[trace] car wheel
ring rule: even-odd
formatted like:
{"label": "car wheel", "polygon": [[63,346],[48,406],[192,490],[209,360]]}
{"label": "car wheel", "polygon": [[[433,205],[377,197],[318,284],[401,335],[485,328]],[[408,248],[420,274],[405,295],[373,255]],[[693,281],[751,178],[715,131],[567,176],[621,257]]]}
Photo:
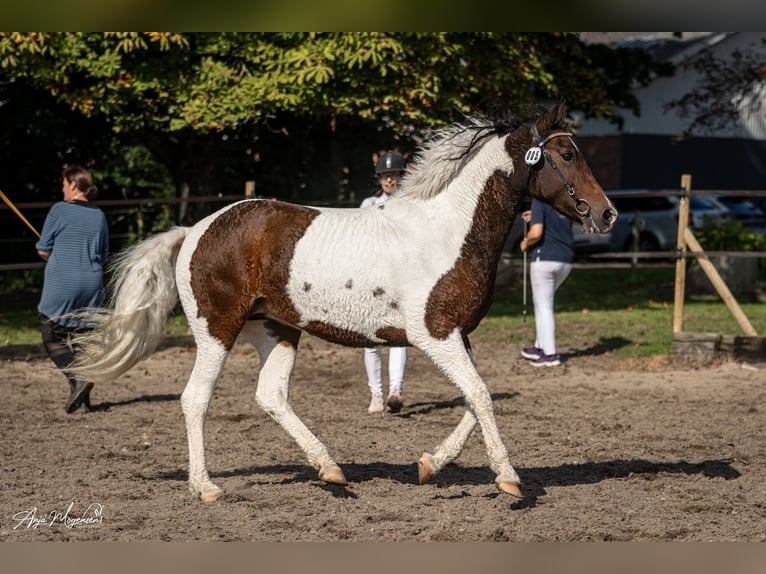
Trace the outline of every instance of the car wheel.
{"label": "car wheel", "polygon": [[[642,252],[658,251],[660,248],[659,242],[655,236],[649,233],[641,233],[639,236],[637,251]],[[633,243],[633,239],[629,238],[625,243],[625,252],[631,252],[634,250]]]}
{"label": "car wheel", "polygon": [[639,251],[660,251],[660,246],[659,242],[655,236],[651,234],[647,233],[641,233],[639,236]]}

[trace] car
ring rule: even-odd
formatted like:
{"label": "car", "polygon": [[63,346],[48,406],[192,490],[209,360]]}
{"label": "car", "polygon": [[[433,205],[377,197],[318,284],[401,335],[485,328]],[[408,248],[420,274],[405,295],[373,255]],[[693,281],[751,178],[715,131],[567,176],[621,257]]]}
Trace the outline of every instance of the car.
{"label": "car", "polygon": [[[612,251],[617,252],[640,251],[663,251],[671,249],[677,244],[678,228],[678,217],[680,206],[680,196],[666,193],[662,190],[635,189],[625,190],[608,190],[607,194],[617,208],[620,215],[612,230]],[[689,199],[689,213],[688,226],[692,228],[699,227],[709,220],[719,223],[732,218],[731,210],[712,196],[692,195]],[[635,246],[633,230],[636,214],[639,218],[639,225],[637,242]],[[672,190],[677,195],[680,190]]]}
{"label": "car", "polygon": [[[669,196],[658,194],[648,195],[650,190],[640,189],[633,190],[608,190],[607,195],[618,210],[619,216],[612,230],[612,251],[616,252],[639,251],[653,251],[666,250],[675,244],[677,236],[677,219],[678,209],[677,204]],[[636,216],[639,216],[638,242],[634,250],[634,240],[633,229]]]}
{"label": "car", "polygon": [[[714,196],[710,195],[692,195],[689,199],[689,211],[690,213],[689,226],[693,228],[702,226],[708,219],[715,223],[722,223],[733,218],[731,210]],[[680,199],[678,196],[671,196],[678,207]]]}
{"label": "car", "polygon": [[710,198],[727,208],[730,212],[730,219],[738,222],[748,229],[760,233],[766,233],[766,213],[757,203],[757,198],[751,198],[742,196],[726,195],[710,196]]}
{"label": "car", "polygon": [[[603,234],[590,234],[583,231],[582,226],[578,223],[573,223],[573,233],[575,256],[585,256],[596,253],[606,252],[612,250],[613,241],[611,232]],[[517,256],[520,252],[520,243],[524,235],[524,223],[519,212],[515,220],[505,245],[505,251],[512,256]]]}

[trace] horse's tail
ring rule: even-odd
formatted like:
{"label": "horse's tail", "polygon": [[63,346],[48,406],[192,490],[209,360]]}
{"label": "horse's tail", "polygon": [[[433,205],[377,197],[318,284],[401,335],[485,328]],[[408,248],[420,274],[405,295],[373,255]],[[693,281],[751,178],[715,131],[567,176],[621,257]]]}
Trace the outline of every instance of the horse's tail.
{"label": "horse's tail", "polygon": [[77,358],[67,370],[78,378],[96,383],[114,380],[154,352],[160,342],[168,316],[178,301],[178,294],[175,277],[175,264],[178,253],[190,227],[176,227],[135,244],[112,258],[109,265],[113,275],[108,286],[109,298],[106,307],[99,309],[89,309],[75,315],[95,328],[91,331],[76,335],[73,341]]}

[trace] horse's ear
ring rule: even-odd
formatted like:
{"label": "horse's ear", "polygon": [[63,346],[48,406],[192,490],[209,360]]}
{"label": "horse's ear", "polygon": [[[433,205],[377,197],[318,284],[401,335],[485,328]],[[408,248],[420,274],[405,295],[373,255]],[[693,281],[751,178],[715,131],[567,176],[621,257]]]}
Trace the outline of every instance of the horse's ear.
{"label": "horse's ear", "polygon": [[566,107],[564,101],[561,101],[549,109],[542,122],[544,125],[543,129],[550,128],[554,126],[562,126],[566,113]]}

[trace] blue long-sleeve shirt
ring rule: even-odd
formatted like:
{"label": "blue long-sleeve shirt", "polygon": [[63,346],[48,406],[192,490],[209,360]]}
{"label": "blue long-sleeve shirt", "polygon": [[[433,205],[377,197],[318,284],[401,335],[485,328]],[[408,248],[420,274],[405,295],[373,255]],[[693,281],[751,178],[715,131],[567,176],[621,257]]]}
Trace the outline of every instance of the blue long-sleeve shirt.
{"label": "blue long-sleeve shirt", "polygon": [[42,315],[64,326],[79,326],[76,321],[58,318],[62,315],[80,308],[100,306],[103,300],[103,265],[109,253],[109,242],[108,227],[105,215],[98,207],[87,202],[56,202],[47,214],[40,238],[36,244],[36,250],[50,253],[45,269],[45,278],[38,309]]}

